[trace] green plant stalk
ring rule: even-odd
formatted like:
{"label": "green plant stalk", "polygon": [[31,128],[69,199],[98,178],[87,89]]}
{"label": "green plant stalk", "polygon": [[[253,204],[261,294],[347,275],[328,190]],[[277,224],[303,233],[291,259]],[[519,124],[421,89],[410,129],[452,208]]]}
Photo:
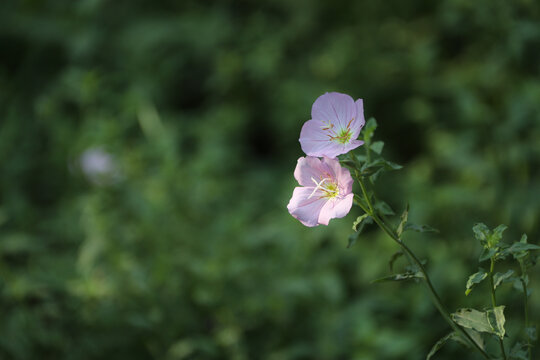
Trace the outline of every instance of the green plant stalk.
{"label": "green plant stalk", "polygon": [[[525,328],[529,328],[529,324],[528,303],[528,292],[527,285],[524,279],[522,278],[524,277],[526,273],[526,269],[524,264],[523,261],[519,261],[520,265],[521,273],[521,281],[523,289],[524,295],[524,306]],[[532,358],[532,352],[530,340],[527,330],[525,335],[526,335],[528,351],[528,356],[529,360],[533,359]]]}
{"label": "green plant stalk", "polygon": [[[492,305],[493,309],[495,309],[497,305],[496,304],[495,287],[494,286],[493,275],[495,260],[494,262],[493,256],[490,260],[491,264],[490,265],[490,269],[489,276],[491,292],[491,297]],[[503,339],[499,337],[499,343],[502,355],[504,360],[506,360],[506,355],[504,346]]]}
{"label": "green plant stalk", "polygon": [[361,177],[357,177],[367,204],[369,208],[365,208],[362,203],[358,204],[368,215],[370,215],[380,228],[401,247],[404,252],[420,270],[423,276],[424,282],[435,306],[442,316],[455,331],[460,334],[481,353],[485,359],[490,359],[489,355],[474,341],[466,331],[455,323],[444,306],[431,281],[424,267],[420,261],[408,246],[404,244],[394,231],[389,228],[374,212],[364,184]]}

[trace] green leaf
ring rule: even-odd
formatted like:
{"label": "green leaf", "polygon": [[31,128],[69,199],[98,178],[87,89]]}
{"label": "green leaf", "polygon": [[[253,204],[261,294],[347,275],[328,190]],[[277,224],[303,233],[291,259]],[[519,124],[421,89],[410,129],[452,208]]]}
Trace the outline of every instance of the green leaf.
{"label": "green leaf", "polygon": [[481,332],[493,333],[494,332],[488,320],[486,313],[473,309],[467,308],[459,309],[459,310],[451,315],[452,319],[459,325],[463,327],[475,330]]}
{"label": "green leaf", "polygon": [[381,154],[384,146],[384,142],[382,141],[375,141],[377,142],[373,142],[370,146],[370,149],[374,151],[375,153],[380,154]]}
{"label": "green leaf", "polygon": [[481,255],[480,253],[479,261],[482,262],[489,259],[494,256],[497,252],[497,248],[483,248]]}
{"label": "green leaf", "polygon": [[509,355],[508,359],[515,360],[529,360],[528,355],[528,350],[527,352],[528,347],[527,344],[521,343],[522,342],[517,342],[511,350],[509,354]]}
{"label": "green leaf", "polygon": [[374,132],[377,127],[377,123],[375,119],[376,118],[370,118],[365,125],[362,132],[363,134],[363,139],[365,143],[369,146],[371,142],[371,138],[373,137]]}
{"label": "green leaf", "polygon": [[537,332],[536,327],[529,327],[525,329],[526,334],[529,340],[533,342],[537,341]]}
{"label": "green leaf", "polygon": [[435,233],[439,233],[439,230],[436,229],[428,225],[419,225],[412,223],[407,223],[404,227],[404,231],[414,231],[422,233],[431,232]]}
{"label": "green leaf", "polygon": [[539,250],[540,246],[532,244],[524,243],[520,242],[516,242],[509,247],[510,248],[505,249],[505,252],[515,255],[525,251],[535,250]]}
{"label": "green leaf", "polygon": [[368,163],[364,163],[364,164],[360,170],[361,171],[361,175],[365,176],[369,176],[380,170],[389,171],[402,169],[402,166],[382,158],[378,158]]}
{"label": "green leaf", "polygon": [[475,285],[483,281],[488,275],[486,271],[482,269],[479,269],[479,271],[469,276],[466,286],[466,288],[465,295],[468,296],[472,290]]}
{"label": "green leaf", "polygon": [[505,306],[498,306],[494,308],[487,311],[487,318],[490,325],[492,329],[494,334],[498,336],[499,338],[503,339],[505,334],[505,327],[504,329],[505,321],[504,310]]}
{"label": "green leaf", "polygon": [[501,224],[494,229],[490,237],[490,244],[493,246],[497,245],[500,241],[501,241],[503,232],[509,227],[505,226],[507,225]]}
{"label": "green leaf", "polygon": [[372,281],[372,283],[386,282],[389,281],[401,281],[415,279],[419,279],[424,278],[423,274],[420,272],[405,272],[407,273],[395,274],[391,275]]}
{"label": "green leaf", "polygon": [[355,244],[363,230],[366,225],[369,224],[373,223],[373,219],[369,216],[365,216],[368,214],[364,214],[364,215],[358,217],[356,220],[353,224],[353,230],[355,230],[355,233],[351,234],[348,239],[348,243],[347,248],[351,247]]}
{"label": "green leaf", "polygon": [[[523,281],[527,286],[529,282],[528,274],[524,274],[520,277],[514,277],[510,278],[507,282],[509,282],[513,281],[513,288],[520,292],[520,293],[524,293]],[[531,288],[527,288],[527,296],[530,296],[531,292]]]}
{"label": "green leaf", "polygon": [[[467,332],[472,339],[481,349],[485,349],[485,345],[484,340],[481,333],[474,330],[465,328],[464,330]],[[462,339],[461,339],[465,345],[470,346],[470,344]]]}
{"label": "green leaf", "polygon": [[431,349],[426,358],[426,360],[430,360],[437,351],[441,349],[448,340],[452,340],[457,341],[461,343],[463,343],[463,342],[460,336],[455,332],[451,332],[436,342]]}
{"label": "green leaf", "polygon": [[400,257],[404,255],[405,254],[401,251],[396,251],[398,252],[394,253],[389,261],[389,267],[391,272],[393,272],[393,266],[396,260]]}
{"label": "green leaf", "polygon": [[404,227],[404,226],[407,222],[408,218],[409,206],[409,204],[407,204],[405,209],[401,216],[399,225],[398,226],[396,232],[398,237],[400,238],[402,233],[403,233]]}
{"label": "green leaf", "polygon": [[378,201],[374,206],[374,207],[380,214],[390,216],[395,215],[395,213],[392,209],[386,202],[382,201]]}
{"label": "green leaf", "polygon": [[494,280],[494,287],[495,289],[501,284],[504,282],[507,282],[508,279],[511,278],[514,273],[514,271],[512,270],[508,270],[507,272],[503,273],[496,273],[493,278]]}
{"label": "green leaf", "polygon": [[485,224],[481,223],[478,223],[473,226],[473,231],[475,235],[475,238],[481,242],[483,244],[487,243],[490,233],[489,229]]}
{"label": "green leaf", "polygon": [[369,217],[369,215],[368,214],[364,214],[360,216],[354,221],[354,222],[352,227],[353,231],[357,232],[358,231],[358,227],[365,219]]}

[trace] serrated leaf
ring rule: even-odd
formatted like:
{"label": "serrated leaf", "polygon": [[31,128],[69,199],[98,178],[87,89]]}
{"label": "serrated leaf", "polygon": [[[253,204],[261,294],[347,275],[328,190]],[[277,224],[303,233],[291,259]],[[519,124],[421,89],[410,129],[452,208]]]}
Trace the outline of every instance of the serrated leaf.
{"label": "serrated leaf", "polygon": [[422,273],[420,272],[405,272],[407,273],[395,274],[391,275],[372,281],[372,283],[386,282],[389,281],[401,281],[415,279],[420,279],[424,277]]}
{"label": "serrated leaf", "polygon": [[370,146],[370,149],[374,151],[375,153],[380,154],[381,154],[384,146],[384,142],[382,141],[375,141],[377,142],[373,142]]}
{"label": "serrated leaf", "polygon": [[398,237],[401,237],[401,233],[402,234],[404,229],[404,225],[407,223],[408,217],[409,208],[409,204],[407,204],[405,209],[401,216],[399,225],[398,226],[396,232]]}
{"label": "serrated leaf", "polygon": [[394,215],[395,215],[395,213],[392,209],[386,202],[382,201],[378,201],[374,206],[374,207],[380,214],[389,216]]}
{"label": "serrated leaf", "polygon": [[400,257],[404,255],[405,254],[401,251],[396,251],[398,252],[394,253],[389,261],[389,267],[391,272],[393,272],[393,266],[396,260]]}
{"label": "serrated leaf", "polygon": [[459,325],[463,327],[475,330],[481,332],[493,333],[493,330],[488,320],[486,313],[473,309],[467,308],[463,308],[452,314],[451,315],[452,319]]}
{"label": "serrated leaf", "polygon": [[466,286],[466,288],[465,295],[468,296],[472,290],[475,285],[483,281],[488,275],[486,271],[482,269],[479,269],[479,271],[469,276]]}
{"label": "serrated leaf", "polygon": [[508,270],[507,272],[503,273],[496,273],[493,278],[494,282],[494,287],[495,289],[501,284],[507,280],[511,278],[514,273],[514,271],[512,270]]}
{"label": "serrated leaf", "polygon": [[481,242],[482,244],[487,243],[490,233],[489,229],[485,224],[481,223],[478,223],[473,226],[473,231],[475,235],[475,238]]}
{"label": "serrated leaf", "polygon": [[487,315],[488,321],[492,329],[494,334],[498,336],[499,338],[503,339],[505,334],[505,327],[504,329],[505,321],[504,310],[505,306],[498,306],[494,308],[487,311]]}
{"label": "serrated leaf", "polygon": [[422,233],[431,232],[435,233],[439,233],[439,230],[436,229],[428,225],[419,225],[412,223],[409,223],[405,224],[403,232],[404,231],[414,231]]}

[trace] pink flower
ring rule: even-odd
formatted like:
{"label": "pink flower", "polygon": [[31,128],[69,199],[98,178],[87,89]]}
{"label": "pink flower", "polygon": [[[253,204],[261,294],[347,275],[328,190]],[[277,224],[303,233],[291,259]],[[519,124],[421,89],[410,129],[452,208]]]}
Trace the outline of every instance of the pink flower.
{"label": "pink flower", "polygon": [[359,98],[356,102],[348,95],[335,92],[331,92],[321,96],[313,103],[311,114],[312,119],[308,121],[303,125],[299,139],[303,151],[310,156],[326,156],[334,159],[337,155],[343,154],[363,144],[363,141],[357,140],[360,132],[365,123],[363,112],[363,100]]}
{"label": "pink flower", "polygon": [[295,178],[301,186],[295,188],[291,199],[287,207],[290,214],[306,226],[313,227],[320,224],[328,225],[330,219],[335,218],[342,218],[350,211],[353,201],[353,195],[352,190],[353,180],[348,169],[341,167],[338,160],[325,157],[321,159],[309,156],[299,158],[294,174]]}

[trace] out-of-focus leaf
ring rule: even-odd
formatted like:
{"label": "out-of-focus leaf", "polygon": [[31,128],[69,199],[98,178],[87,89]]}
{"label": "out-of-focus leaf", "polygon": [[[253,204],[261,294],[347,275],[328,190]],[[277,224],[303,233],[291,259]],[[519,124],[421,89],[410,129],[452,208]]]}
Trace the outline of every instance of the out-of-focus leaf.
{"label": "out-of-focus leaf", "polygon": [[391,272],[393,272],[393,266],[396,260],[400,257],[404,255],[405,254],[401,251],[396,251],[398,252],[394,253],[389,261],[389,267]]}
{"label": "out-of-focus leaf", "polygon": [[373,220],[369,215],[365,214],[363,215],[358,217],[354,223],[353,224],[353,229],[355,232],[349,236],[347,248],[351,247],[355,244],[363,230],[366,225],[369,224],[373,223]]}
{"label": "out-of-focus leaf", "polygon": [[486,271],[480,268],[478,272],[473,274],[469,277],[467,282],[466,287],[465,295],[469,295],[475,285],[483,281],[488,275]]}
{"label": "out-of-focus leaf", "polygon": [[482,262],[489,259],[494,256],[497,252],[497,249],[495,248],[483,248],[479,258],[479,261]]}
{"label": "out-of-focus leaf", "polygon": [[373,137],[374,131],[375,131],[377,127],[377,123],[375,119],[376,118],[370,118],[366,123],[362,131],[363,135],[363,139],[365,143],[369,146],[371,142],[371,138]]}
{"label": "out-of-focus leaf", "polygon": [[398,170],[402,168],[402,166],[390,161],[388,161],[382,158],[377,158],[379,159],[374,160],[369,163],[364,164],[361,169],[361,176],[369,176],[373,175],[382,171],[389,171]]}
{"label": "out-of-focus leaf", "polygon": [[393,210],[386,202],[382,201],[378,201],[374,206],[374,207],[380,214],[390,216],[395,215],[395,213]]}
{"label": "out-of-focus leaf", "polygon": [[493,276],[494,284],[494,288],[496,288],[501,284],[511,278],[514,273],[515,272],[511,269],[504,273],[497,273]]}
{"label": "out-of-focus leaf", "polygon": [[440,350],[444,345],[447,341],[451,340],[463,343],[461,337],[455,332],[451,332],[436,342],[431,349],[426,358],[426,360],[430,360],[436,352]]}
{"label": "out-of-focus leaf", "polygon": [[370,149],[373,151],[378,154],[381,154],[384,146],[384,142],[382,141],[375,141],[377,142],[373,142],[370,146]]}
{"label": "out-of-focus leaf", "polygon": [[508,228],[505,224],[501,224],[495,228],[492,232],[490,238],[490,242],[492,246],[494,246],[500,242],[502,238],[503,232]]}
{"label": "out-of-focus leaf", "polygon": [[371,281],[374,283],[385,282],[390,281],[401,281],[415,279],[419,279],[424,278],[423,274],[420,272],[405,272],[407,273],[395,274],[391,275]]}
{"label": "out-of-focus leaf", "polygon": [[508,359],[517,360],[529,360],[527,348],[528,348],[527,344],[521,343],[522,342],[517,342],[512,348],[509,354],[508,355]]}
{"label": "out-of-focus leaf", "polygon": [[535,342],[537,339],[537,331],[536,327],[528,327],[525,329],[526,333],[526,334],[530,341]]}
{"label": "out-of-focus leaf", "polygon": [[478,223],[473,226],[473,231],[477,240],[479,240],[483,245],[488,240],[490,233],[489,229],[485,224],[481,223]]}
{"label": "out-of-focus leaf", "polygon": [[398,226],[396,232],[398,237],[401,237],[401,233],[402,234],[404,229],[404,225],[407,223],[408,217],[409,208],[409,204],[407,204],[406,207],[401,216],[399,225]]}
{"label": "out-of-focus leaf", "polygon": [[516,242],[504,251],[506,252],[515,255],[520,253],[523,252],[533,250],[539,250],[540,246],[532,244],[524,243],[520,242]]}
{"label": "out-of-focus leaf", "polygon": [[435,233],[439,233],[439,230],[432,227],[428,225],[420,225],[412,223],[408,222],[410,223],[405,224],[403,231],[413,231],[423,233],[431,232]]}
{"label": "out-of-focus leaf", "polygon": [[[472,329],[465,328],[464,330],[468,333],[471,338],[481,349],[485,349],[485,343],[483,338],[482,333],[479,332]],[[466,342],[464,342],[465,345],[470,346],[470,344]],[[460,339],[464,340],[461,338],[460,338]]]}

